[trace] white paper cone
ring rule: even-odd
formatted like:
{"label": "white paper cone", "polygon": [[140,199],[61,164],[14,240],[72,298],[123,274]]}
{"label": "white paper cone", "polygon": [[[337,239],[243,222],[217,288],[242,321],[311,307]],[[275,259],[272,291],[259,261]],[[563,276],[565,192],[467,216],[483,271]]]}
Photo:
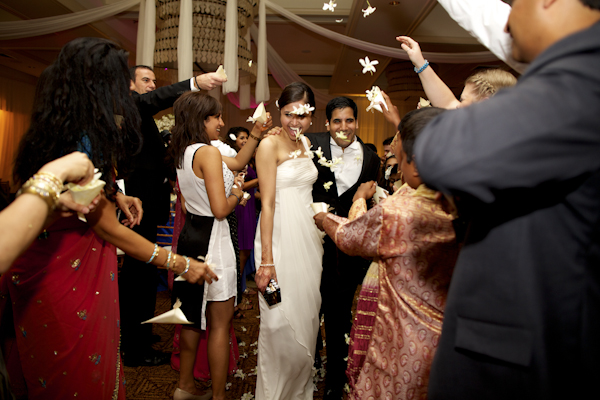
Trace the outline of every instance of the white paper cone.
{"label": "white paper cone", "polygon": [[323,202],[316,202],[318,203],[313,203],[312,202],[311,207],[315,213],[316,214],[322,212],[328,212],[329,205],[327,203]]}
{"label": "white paper cone", "polygon": [[155,317],[141,323],[143,324],[148,323],[178,324],[193,324],[193,322],[188,321],[184,314],[180,308],[175,308]]}

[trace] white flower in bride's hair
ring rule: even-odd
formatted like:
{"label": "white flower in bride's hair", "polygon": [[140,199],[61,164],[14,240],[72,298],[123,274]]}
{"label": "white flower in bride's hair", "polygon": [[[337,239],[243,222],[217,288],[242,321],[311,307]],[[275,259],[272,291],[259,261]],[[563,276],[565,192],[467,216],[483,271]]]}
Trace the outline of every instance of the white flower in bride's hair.
{"label": "white flower in bride's hair", "polygon": [[310,104],[303,104],[305,105],[300,105],[297,109],[296,106],[293,106],[293,111],[290,112],[290,114],[302,115],[309,114],[312,110],[313,112],[315,108],[310,106]]}
{"label": "white flower in bride's hair", "polygon": [[367,9],[362,9],[364,19],[366,17],[374,12],[375,12],[376,8],[371,6],[371,5],[368,0],[367,1],[367,5],[368,5]]}
{"label": "white flower in bride's hair", "polygon": [[327,192],[330,189],[333,183],[334,182],[331,181],[324,183],[323,186]]}
{"label": "white flower in bride's hair", "polygon": [[290,152],[289,157],[294,159],[298,158],[299,155],[300,157],[301,151],[302,150],[298,150]]}
{"label": "white flower in bride's hair", "polygon": [[229,133],[229,138],[234,141],[238,140],[236,139],[238,138],[234,135],[236,134],[231,133],[230,135]]}
{"label": "white flower in bride's hair", "polygon": [[275,102],[277,108],[279,109],[279,104],[277,99]]}
{"label": "white flower in bride's hair", "polygon": [[359,59],[360,63],[363,67],[362,73],[365,74],[370,71],[372,75],[375,71],[376,73],[375,65],[379,64],[379,61],[375,60],[370,61],[367,56],[363,59]]}
{"label": "white flower in bride's hair", "polygon": [[329,10],[332,12],[334,12],[334,9],[337,5],[335,1],[336,0],[330,0],[329,3],[324,3],[323,8],[323,10]]}

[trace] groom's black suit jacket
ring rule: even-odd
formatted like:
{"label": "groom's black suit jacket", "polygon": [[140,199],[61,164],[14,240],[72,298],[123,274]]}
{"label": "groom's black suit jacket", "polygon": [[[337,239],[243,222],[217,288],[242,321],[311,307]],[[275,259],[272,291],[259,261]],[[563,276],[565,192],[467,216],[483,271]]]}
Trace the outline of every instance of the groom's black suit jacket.
{"label": "groom's black suit jacket", "polygon": [[[317,180],[313,186],[313,202],[325,202],[334,208],[333,213],[346,218],[352,205],[352,200],[356,191],[361,184],[372,180],[376,182],[378,172],[380,165],[380,159],[374,151],[364,145],[361,139],[357,137],[357,139],[361,145],[363,150],[362,170],[357,182],[339,197],[338,194],[335,176],[334,172],[318,163],[318,157],[312,158],[318,170],[318,176]],[[330,141],[330,135],[327,131],[322,133],[307,133],[306,136],[311,142],[313,151],[320,147],[323,152],[323,156],[328,160],[332,160]],[[334,182],[327,191],[323,185],[329,181]],[[359,257],[350,257],[364,265],[363,259]]]}

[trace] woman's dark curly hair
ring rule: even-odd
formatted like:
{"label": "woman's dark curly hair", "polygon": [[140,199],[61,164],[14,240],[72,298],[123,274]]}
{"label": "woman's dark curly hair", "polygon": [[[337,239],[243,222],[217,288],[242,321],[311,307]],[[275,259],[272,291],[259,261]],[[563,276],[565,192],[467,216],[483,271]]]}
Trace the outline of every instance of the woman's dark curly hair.
{"label": "woman's dark curly hair", "polygon": [[21,140],[15,160],[13,174],[15,182],[23,183],[48,162],[77,150],[87,153],[96,167],[103,172],[102,179],[106,182],[105,191],[111,199],[116,192],[116,185],[114,181],[115,169],[120,176],[126,174],[132,155],[138,152],[141,142],[139,113],[130,93],[130,82],[127,64],[128,54],[113,42],[98,38],[78,38],[65,45],[54,63],[43,72],[37,85],[30,127]]}
{"label": "woman's dark curly hair", "polygon": [[175,118],[175,124],[171,132],[172,138],[169,150],[177,168],[182,168],[183,164],[184,154],[187,147],[195,143],[201,143],[210,144],[211,141],[206,132],[204,122],[211,116],[219,116],[222,112],[222,107],[220,103],[210,95],[196,91],[185,92],[174,104],[173,107]]}

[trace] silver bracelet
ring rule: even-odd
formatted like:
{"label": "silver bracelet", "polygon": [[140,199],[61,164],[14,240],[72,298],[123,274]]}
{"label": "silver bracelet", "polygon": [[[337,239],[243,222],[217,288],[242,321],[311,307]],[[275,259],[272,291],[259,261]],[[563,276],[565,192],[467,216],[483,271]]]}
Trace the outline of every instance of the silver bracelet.
{"label": "silver bracelet", "polygon": [[186,267],[184,271],[180,274],[178,275],[181,276],[182,276],[188,272],[190,267],[190,260],[187,256],[183,256],[186,262]]}
{"label": "silver bracelet", "polygon": [[265,264],[261,263],[260,266],[261,267],[273,267],[276,265],[274,264]]}

